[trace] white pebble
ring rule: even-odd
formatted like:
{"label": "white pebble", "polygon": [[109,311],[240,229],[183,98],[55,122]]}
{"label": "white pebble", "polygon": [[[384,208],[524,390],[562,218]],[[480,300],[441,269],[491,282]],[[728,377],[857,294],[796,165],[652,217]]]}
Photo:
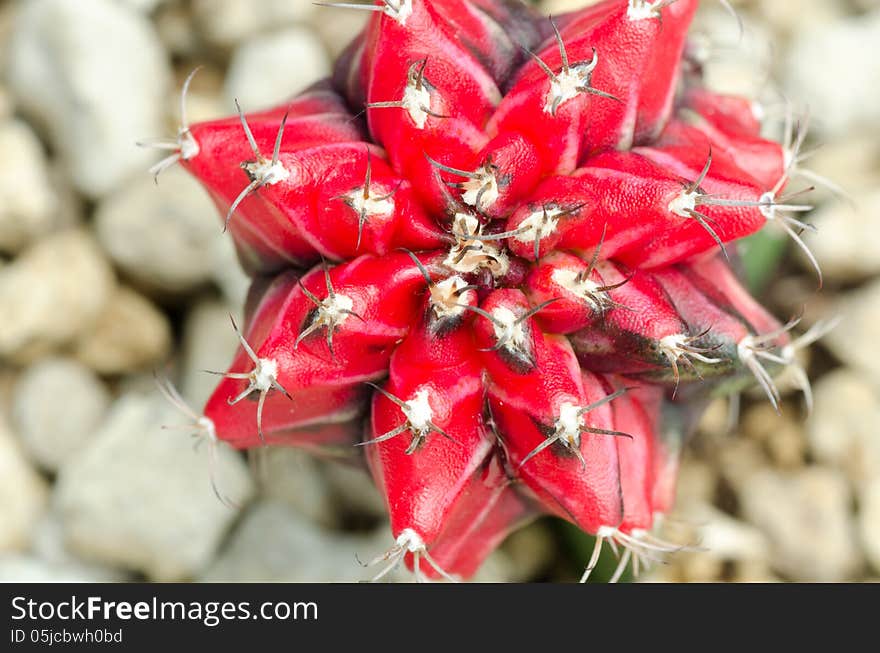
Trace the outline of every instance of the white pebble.
{"label": "white pebble", "polygon": [[95,218],[95,228],[100,242],[116,265],[142,286],[158,293],[175,294],[191,292],[210,281],[214,268],[212,249],[215,242],[224,238],[216,208],[198,182],[176,166],[161,174],[158,187],[149,176],[145,175],[106,198],[99,204]]}
{"label": "white pebble", "polygon": [[839,136],[856,129],[877,134],[877,108],[880,104],[880,59],[875,54],[880,34],[880,9],[868,14],[834,22],[818,22],[810,29],[799,32],[789,50],[785,62],[786,82],[791,96],[810,108],[811,114],[817,116],[816,128],[830,135]]}
{"label": "white pebble", "polygon": [[105,194],[129,176],[140,173],[148,167],[155,154],[135,147],[134,143],[141,138],[163,135],[164,127],[162,115],[170,78],[168,62],[153,28],[147,18],[113,0],[30,0],[19,5],[9,46],[8,83],[20,107],[37,120],[48,133],[74,183],[81,192],[93,197]]}
{"label": "white pebble", "polygon": [[9,431],[5,423],[0,420],[0,552],[21,551],[29,546],[37,525],[47,506],[48,493],[45,481],[30,465],[14,436]]}
{"label": "white pebble", "polygon": [[45,234],[53,227],[58,206],[58,199],[50,183],[47,161],[38,138],[26,124],[20,121],[0,122],[0,251],[15,253],[39,236]]}
{"label": "white pebble", "polygon": [[162,362],[168,354],[172,346],[171,328],[167,316],[145,297],[126,287],[118,287],[110,297],[104,309],[90,329],[84,332],[73,346],[73,355],[100,374],[115,375],[136,371],[155,366]]}
{"label": "white pebble", "polygon": [[305,21],[320,11],[332,13],[337,10],[316,7],[314,3],[306,0],[260,0],[258,5],[251,0],[195,0],[193,4],[193,19],[206,41],[211,45],[222,48],[232,47],[246,39],[265,32]]}
{"label": "white pebble", "polygon": [[330,73],[330,62],[324,46],[311,30],[300,27],[291,27],[281,31],[255,36],[237,48],[231,61],[226,82],[226,94],[230,105],[236,97],[246,111],[263,109],[283,102]]}
{"label": "white pebble", "polygon": [[[65,542],[71,550],[86,559],[143,572],[151,579],[159,581],[180,581],[195,576],[210,562],[227,528],[235,518],[238,510],[221,502],[212,491],[209,479],[207,445],[195,451],[186,430],[164,430],[159,426],[185,424],[185,418],[172,411],[156,396],[128,395],[119,400],[92,443],[62,470],[55,488],[55,503],[63,526]],[[244,504],[254,491],[245,463],[226,448],[220,448],[216,473],[217,484],[228,498],[238,504]]]}
{"label": "white pebble", "polygon": [[21,375],[15,386],[12,409],[14,425],[29,455],[45,469],[56,471],[91,439],[104,417],[110,400],[108,391],[94,373],[82,364],[68,358],[49,358],[32,365]]}
{"label": "white pebble", "polygon": [[12,263],[0,269],[0,322],[4,325],[0,332],[0,357],[10,358],[20,362],[30,360],[72,340],[92,325],[106,305],[115,283],[113,271],[94,240],[83,231],[69,230],[52,236],[39,242]]}

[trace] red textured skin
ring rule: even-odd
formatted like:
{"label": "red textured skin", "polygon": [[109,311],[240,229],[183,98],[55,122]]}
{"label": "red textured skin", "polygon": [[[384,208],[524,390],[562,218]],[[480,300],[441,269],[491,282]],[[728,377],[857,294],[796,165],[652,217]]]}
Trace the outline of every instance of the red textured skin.
{"label": "red textured skin", "polygon": [[[523,526],[539,514],[537,507],[515,490],[515,483],[510,480],[496,454],[485,462],[482,468],[474,473],[460,496],[455,510],[447,517],[443,533],[435,540],[429,551],[435,562],[448,574],[462,578],[470,578],[485,560],[511,532]],[[422,574],[436,581],[442,577],[432,566],[422,561],[419,566]],[[407,565],[412,571],[414,560],[410,553],[406,558]]]}
{"label": "red textured skin", "polygon": [[[410,316],[418,303],[418,291],[424,287],[424,280],[407,255],[396,253],[381,259],[365,256],[332,269],[330,275],[335,292],[351,297],[354,310],[363,320],[351,316],[334,331],[333,343],[335,356],[331,355],[322,330],[303,340],[296,349],[293,345],[314,305],[290,277],[278,291],[269,293],[255,312],[245,336],[259,357],[276,361],[279,369],[278,381],[294,398],[293,402],[276,390],[267,395],[262,419],[264,434],[333,419],[340,412],[347,414],[358,408],[366,393],[365,381],[378,379],[385,374],[394,346],[408,333]],[[208,402],[204,413],[215,422],[218,437],[239,448],[259,446],[261,442],[256,431],[256,402],[247,400],[232,406],[227,403],[247,386],[247,381],[224,378]],[[321,300],[328,295],[323,271],[318,267],[301,279],[302,284]],[[253,366],[245,352],[240,348],[229,372],[248,372]]]}
{"label": "red textured skin", "polygon": [[757,186],[765,191],[772,189],[785,173],[785,157],[782,144],[756,136],[736,132],[737,119],[715,124],[705,119],[698,114],[683,112],[683,119],[673,119],[655,143],[663,147],[682,146],[694,150],[712,151],[714,155],[721,154],[732,162],[738,169],[738,176],[743,179],[752,178]]}
{"label": "red textured skin", "polygon": [[[544,329],[552,333],[569,334],[586,328],[604,317],[604,311],[555,281],[553,274],[560,270],[567,270],[575,274],[585,274],[590,266],[589,262],[577,256],[558,251],[542,258],[533,269],[526,282],[526,291],[532,304],[536,306],[551,300],[556,300],[538,312],[538,319]],[[607,262],[600,262],[589,276],[590,280],[599,287],[624,283],[627,279],[614,265]],[[610,299],[614,291],[609,291],[608,295]]]}
{"label": "red textured skin", "polygon": [[602,321],[596,324],[596,328],[586,328],[572,335],[571,342],[582,363],[590,368],[604,372],[633,373],[660,367],[669,367],[669,362],[659,351],[659,341],[665,337],[688,333],[692,330],[677,310],[664,288],[651,273],[638,271],[633,274],[628,283],[611,292],[611,297],[622,306],[608,310]]}
{"label": "red textured skin", "polygon": [[[590,434],[584,433],[581,438],[581,452],[586,462],[586,470],[573,455],[559,455],[552,445],[517,469],[517,474],[541,502],[548,511],[570,521],[586,532],[595,534],[601,526],[616,527],[624,517],[617,454],[617,442],[614,436]],[[535,422],[546,420],[551,409],[551,396],[556,388],[540,387],[541,398],[530,405],[514,404],[511,393],[502,393],[499,386],[492,384],[489,397],[492,413],[505,440],[512,464],[516,466],[546,438]],[[571,394],[564,394],[564,399],[575,399],[580,406],[602,399],[606,394],[602,385],[594,375],[584,371],[580,386]],[[611,429],[613,425],[610,407],[604,406],[589,412],[588,423],[596,428]],[[554,356],[560,352],[551,350],[547,353]],[[541,381],[549,383],[545,376]]]}
{"label": "red textured skin", "polygon": [[[521,466],[521,462],[546,438],[540,427],[552,427],[563,401],[583,407],[605,396],[604,389],[596,377],[582,371],[567,340],[561,337],[543,334],[534,323],[529,325],[533,365],[526,370],[518,361],[512,364],[504,352],[487,352],[485,358],[489,379],[489,406],[511,463],[517,474],[541,501],[547,510],[572,521],[588,532],[595,533],[600,526],[617,524],[622,518],[615,442],[612,436],[584,434],[581,440],[582,455],[588,463],[585,471],[574,455],[560,456],[551,446]],[[514,291],[497,291],[483,302],[483,308],[491,312],[495,305],[514,306],[526,301]],[[612,429],[610,409],[605,405],[589,413],[587,418],[592,427]],[[476,340],[483,349],[493,346],[492,330],[482,320],[476,327]]]}
{"label": "red textured skin", "polygon": [[624,514],[619,530],[628,534],[635,530],[652,530],[655,508],[652,495],[655,483],[653,462],[655,457],[656,439],[655,430],[659,420],[658,411],[662,394],[660,389],[643,386],[631,389],[612,403],[615,429],[632,436],[632,438],[620,438],[617,442],[621,489],[623,498]]}
{"label": "red textured skin", "polygon": [[[741,284],[728,264],[718,257],[711,257],[682,266],[683,272],[694,286],[711,300],[713,304],[738,317],[751,328],[753,333],[762,334],[779,331],[783,325],[752,297]],[[789,344],[790,336],[786,333],[780,333],[778,339],[781,344]]]}
{"label": "red textured skin", "polygon": [[649,64],[643,74],[643,81],[633,143],[639,144],[651,141],[659,135],[672,114],[674,97],[680,75],[681,61],[688,29],[699,4],[699,0],[677,0],[663,10],[663,19],[662,28],[654,44],[654,48],[648,58]]}
{"label": "red textured skin", "polygon": [[665,290],[678,313],[686,320],[693,331],[700,332],[710,328],[713,338],[733,345],[749,334],[748,325],[724,310],[698,289],[679,268],[668,268],[655,273],[654,277]]}
{"label": "red textured skin", "polygon": [[[422,324],[399,346],[390,363],[390,378],[384,389],[407,402],[420,390],[428,392],[428,400],[434,415],[433,423],[455,441],[451,441],[436,432],[430,433],[422,446],[411,454],[404,453],[412,441],[408,432],[384,442],[366,445],[373,475],[387,500],[393,536],[397,537],[404,529],[413,529],[430,548],[443,529],[448,515],[462,499],[467,483],[491,452],[492,443],[482,417],[484,388],[479,357],[467,328],[442,336],[432,336]],[[374,393],[371,426],[366,442],[398,427],[404,420],[401,409],[381,393]]]}
{"label": "red textured skin", "polygon": [[[638,535],[672,508],[682,434],[663,426],[662,408],[670,405],[672,383],[696,383],[699,373],[680,376],[660,346],[665,337],[695,337],[720,362],[710,369],[713,380],[742,372],[735,345],[745,336],[775,331],[780,324],[749,296],[718,252],[716,240],[698,221],[669,208],[713,158],[699,191],[724,199],[756,202],[783,178],[786,154],[780,144],[764,139],[749,101],[703,90],[696,70],[681,84],[682,49],[698,1],[680,0],[662,8],[662,18],[629,19],[625,0],[609,0],[549,19],[512,0],[415,0],[404,24],[379,0],[364,31],[339,58],[333,76],[283,105],[245,115],[263,159],[270,159],[283,118],[288,116],[277,162],[289,177],[258,188],[243,200],[227,225],[245,269],[257,277],[247,302],[244,335],[259,357],[278,364],[277,380],[290,394],[267,392],[261,422],[266,444],[304,447],[322,455],[362,452],[387,504],[393,537],[415,531],[436,563],[447,572],[467,579],[512,530],[542,511],[557,515],[596,535],[603,526]],[[238,116],[191,126],[190,133],[200,150],[182,163],[202,183],[224,216],[254,174],[241,168],[255,159]],[[223,378],[204,409],[221,439],[242,450],[263,445],[256,419],[258,392],[231,406],[249,380]],[[587,425],[629,433],[633,438],[581,433],[581,461],[560,442],[521,463],[554,432],[563,402],[584,407],[626,387],[629,392],[585,414]],[[554,22],[573,67],[599,56],[589,87],[617,98],[582,92],[560,103],[555,114],[545,110],[552,81],[523,45],[559,76],[563,67]],[[403,424],[402,408],[367,384],[371,382],[407,402],[426,389],[433,420],[452,440],[434,431],[410,454],[411,430],[378,444],[369,441]],[[698,204],[719,239],[729,244],[762,228],[767,220],[756,206],[726,207]],[[352,300],[351,312],[334,330],[332,352],[323,327],[302,338],[320,313],[307,293],[326,300],[325,264],[335,293]],[[464,206],[464,184],[480,169],[493,170],[498,193],[484,206]],[[438,318],[431,305],[438,284],[451,278],[470,289],[443,300],[468,305],[456,318]],[[499,347],[492,314],[500,307],[522,317],[521,340]],[[375,105],[402,100],[415,79],[427,89],[430,107],[421,126],[411,108]],[[559,270],[588,276],[603,304],[591,303],[554,279]],[[475,267],[447,257],[458,238],[478,261]],[[248,374],[255,365],[240,347],[228,371]],[[473,215],[479,233],[463,234],[453,216]],[[529,227],[543,211],[554,214],[555,228]],[[365,196],[383,208],[361,214],[356,206]],[[421,576],[441,577],[422,556]]]}

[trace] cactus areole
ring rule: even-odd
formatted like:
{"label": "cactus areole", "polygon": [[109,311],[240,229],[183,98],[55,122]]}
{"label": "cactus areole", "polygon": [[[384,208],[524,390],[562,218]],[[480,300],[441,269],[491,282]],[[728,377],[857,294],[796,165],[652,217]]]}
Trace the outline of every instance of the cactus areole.
{"label": "cactus areole", "polygon": [[799,241],[797,212],[809,209],[784,197],[797,157],[791,146],[765,139],[752,101],[711,92],[702,86],[699,63],[690,58],[686,37],[698,0],[610,0],[549,18],[514,0],[383,0],[370,4],[323,9],[369,11],[367,26],[338,60],[333,76],[275,108],[181,127],[174,151],[155,171],[179,161],[210,193],[246,270],[254,276],[238,352],[203,411],[215,438],[238,448],[292,446],[364,460],[387,503],[392,537],[378,578],[402,561],[421,578],[467,579],[512,530],[539,514],[557,515],[598,539],[587,577],[605,541],[622,553],[622,565],[671,549],[655,533],[656,524],[672,506],[680,438],[661,418],[693,386],[725,393],[758,382],[776,404],[773,373],[795,364],[788,330],[751,298],[728,266],[737,240],[773,222]]}

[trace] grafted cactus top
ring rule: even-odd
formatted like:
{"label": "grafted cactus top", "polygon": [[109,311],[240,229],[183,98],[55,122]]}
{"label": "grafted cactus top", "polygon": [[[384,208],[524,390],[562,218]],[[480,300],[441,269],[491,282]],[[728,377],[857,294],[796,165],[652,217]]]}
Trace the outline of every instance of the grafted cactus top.
{"label": "grafted cactus top", "polygon": [[219,439],[241,448],[283,444],[351,455],[362,453],[387,501],[394,544],[385,557],[391,564],[405,558],[418,575],[469,577],[509,531],[541,511],[559,515],[599,538],[614,541],[636,555],[668,548],[651,534],[657,518],[671,508],[679,440],[661,425],[661,408],[682,384],[741,387],[753,373],[775,401],[772,378],[762,363],[792,364],[786,330],[749,297],[725,262],[732,242],[801,207],[779,198],[788,180],[790,151],[764,137],[749,100],[714,94],[701,86],[699,63],[686,58],[686,36],[697,0],[609,0],[550,19],[513,0],[385,0],[363,6],[372,13],[366,28],[339,59],[334,75],[279,107],[181,128],[176,158],[201,181],[217,204],[246,269],[255,275],[240,350],[204,410]]}

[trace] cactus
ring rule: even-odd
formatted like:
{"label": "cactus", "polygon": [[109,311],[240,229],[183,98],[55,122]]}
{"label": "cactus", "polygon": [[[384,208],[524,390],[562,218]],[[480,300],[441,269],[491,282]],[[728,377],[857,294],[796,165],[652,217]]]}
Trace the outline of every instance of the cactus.
{"label": "cactus", "polygon": [[596,564],[604,542],[623,550],[617,578],[632,556],[640,562],[676,548],[653,533],[672,506],[680,435],[664,427],[663,408],[707,392],[732,393],[757,382],[776,406],[775,372],[792,367],[807,394],[810,384],[794,359],[794,349],[817,334],[791,339],[794,323],[782,324],[751,298],[729,266],[738,240],[774,222],[805,249],[797,213],[810,209],[785,189],[796,173],[801,130],[781,144],[764,138],[752,102],[707,91],[685,45],[697,0],[608,0],[548,19],[515,0],[382,0],[338,7],[371,11],[366,28],[338,60],[334,74],[277,108],[182,127],[155,174],[177,161],[202,183],[216,204],[245,269],[255,276],[240,337],[241,347],[197,421],[201,432],[240,449],[290,445],[329,455],[361,456],[387,502],[393,545],[377,562],[388,562],[377,578],[403,561],[421,578],[467,579],[508,533],[540,514],[557,515],[597,538],[584,580]]}

